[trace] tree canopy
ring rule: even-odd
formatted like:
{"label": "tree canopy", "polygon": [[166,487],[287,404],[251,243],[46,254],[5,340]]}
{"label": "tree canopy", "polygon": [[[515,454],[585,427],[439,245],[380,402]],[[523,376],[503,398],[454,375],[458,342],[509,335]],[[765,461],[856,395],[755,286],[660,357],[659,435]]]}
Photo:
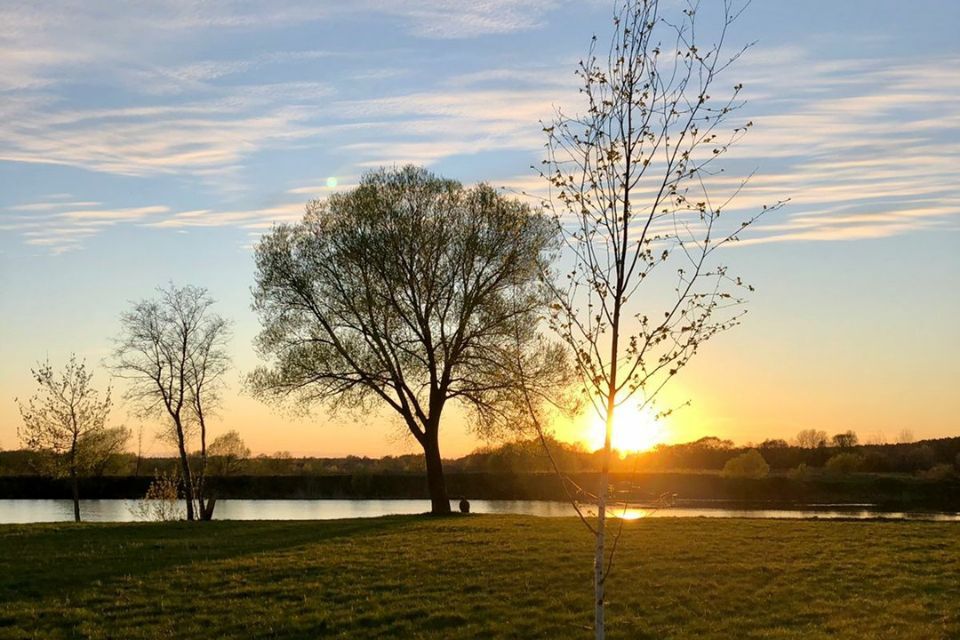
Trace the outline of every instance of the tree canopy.
{"label": "tree canopy", "polygon": [[470,189],[411,165],[397,170],[382,170],[366,175],[354,190],[310,203],[302,222],[278,226],[261,240],[256,251],[255,307],[264,326],[256,341],[259,351],[269,363],[251,376],[252,387],[265,397],[293,398],[308,406],[319,401],[333,408],[368,409],[376,403],[393,409],[425,451],[434,510],[448,511],[437,439],[441,415],[449,400],[467,408],[475,428],[484,435],[514,424],[520,413],[513,380],[507,370],[519,351],[535,350],[544,359],[558,352],[540,348],[536,330],[545,299],[538,277],[555,239],[555,225],[541,213],[482,184]]}

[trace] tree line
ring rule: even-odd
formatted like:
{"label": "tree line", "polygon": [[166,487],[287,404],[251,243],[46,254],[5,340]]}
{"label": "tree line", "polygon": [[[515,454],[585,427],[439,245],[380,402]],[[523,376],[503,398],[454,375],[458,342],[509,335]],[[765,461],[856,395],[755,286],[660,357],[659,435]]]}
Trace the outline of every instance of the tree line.
{"label": "tree line", "polygon": [[[782,440],[768,440],[756,445],[736,445],[728,440],[707,436],[694,442],[659,446],[650,451],[621,454],[612,460],[611,469],[613,473],[680,472],[722,471],[729,461],[749,451],[757,450],[772,473],[792,472],[804,467],[812,471],[921,474],[943,464],[960,471],[960,438],[945,438],[906,443],[856,445],[845,449],[833,446],[808,447]],[[253,456],[236,431],[230,431],[214,440],[208,448],[208,467],[210,477],[239,476],[310,476],[368,474],[424,474],[424,457],[419,454],[389,455],[384,456],[300,457],[283,451]],[[444,459],[444,469],[453,473],[551,473],[552,465],[538,439],[520,439],[482,447],[461,457]],[[178,457],[141,457],[129,452],[115,452],[102,458],[100,464],[85,470],[79,477],[150,477],[157,473],[176,474],[180,465]],[[597,472],[601,469],[600,453],[576,444],[551,439],[550,444],[554,459],[563,471],[573,473]],[[45,453],[27,450],[0,451],[0,476],[29,476],[46,474]],[[199,454],[193,451],[191,460],[196,464]]]}

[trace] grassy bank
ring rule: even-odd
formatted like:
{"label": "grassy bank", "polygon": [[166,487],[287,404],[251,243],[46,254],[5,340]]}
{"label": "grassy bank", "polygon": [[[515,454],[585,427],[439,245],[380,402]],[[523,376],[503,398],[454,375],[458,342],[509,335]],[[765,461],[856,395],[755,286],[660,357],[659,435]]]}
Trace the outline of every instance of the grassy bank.
{"label": "grassy bank", "polygon": [[[200,524],[34,525],[0,527],[0,638],[240,638],[387,637],[590,637],[590,549],[588,537],[574,520],[494,516],[442,518],[406,517],[320,522],[216,522]],[[960,629],[960,530],[955,525],[924,522],[854,522],[664,519],[627,522],[610,588],[610,636],[617,638],[959,638]]]}

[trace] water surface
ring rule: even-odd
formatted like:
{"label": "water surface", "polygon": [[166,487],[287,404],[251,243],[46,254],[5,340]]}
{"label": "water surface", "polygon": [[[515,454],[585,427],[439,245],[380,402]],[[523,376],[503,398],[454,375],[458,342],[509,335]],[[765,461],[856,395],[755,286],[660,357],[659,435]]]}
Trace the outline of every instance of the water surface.
{"label": "water surface", "polygon": [[[316,500],[219,500],[214,514],[216,520],[320,520],[371,517],[400,514],[418,514],[429,510],[429,502],[424,500],[345,500],[320,499]],[[868,505],[819,505],[799,508],[755,509],[720,507],[673,507],[656,510],[646,509],[614,509],[614,515],[634,519],[646,517],[673,517],[825,519],[865,519],[878,518],[904,520],[960,521],[960,514],[952,513],[878,511]],[[0,524],[69,521],[73,519],[73,506],[70,500],[0,500]],[[545,517],[573,516],[575,512],[568,503],[556,501],[506,500],[475,500],[470,502],[473,513],[515,514]],[[81,500],[81,515],[86,522],[127,522],[143,519],[140,507],[143,500]]]}

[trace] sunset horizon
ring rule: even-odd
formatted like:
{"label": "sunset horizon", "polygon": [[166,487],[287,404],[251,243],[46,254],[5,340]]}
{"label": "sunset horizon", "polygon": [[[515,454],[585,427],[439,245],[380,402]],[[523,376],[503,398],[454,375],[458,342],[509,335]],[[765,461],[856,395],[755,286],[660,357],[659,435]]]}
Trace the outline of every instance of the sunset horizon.
{"label": "sunset horizon", "polygon": [[926,640],[960,638],[960,250],[960,2],[880,0],[284,0],[18,1],[0,2],[0,634],[18,638],[229,639],[434,638]]}
{"label": "sunset horizon", "polygon": [[[504,1],[490,15],[428,2],[424,10],[370,6],[363,23],[351,9],[278,7],[267,15],[242,7],[128,9],[104,16],[76,6],[61,15],[20,6],[3,10],[7,31],[0,37],[8,102],[0,164],[0,251],[4,357],[0,366],[0,448],[17,449],[20,418],[14,398],[30,394],[30,369],[47,359],[58,366],[75,353],[95,370],[94,384],[116,396],[111,420],[136,430],[141,423],[120,399],[125,387],[105,366],[125,308],[170,283],[204,287],[233,328],[226,396],[210,428],[214,435],[237,429],[255,453],[379,456],[418,448],[387,412],[331,415],[320,405],[306,418],[249,397],[242,381],[261,363],[252,346],[259,324],[250,308],[254,246],[275,224],[299,220],[308,201],[352,190],[367,171],[412,162],[468,186],[484,181],[517,199],[544,193],[534,169],[542,157],[542,125],[558,106],[576,110],[574,69],[592,33],[607,33],[610,9],[606,2],[555,5]],[[952,323],[960,304],[949,292],[957,277],[958,190],[950,168],[957,158],[955,47],[945,17],[920,37],[893,37],[909,20],[891,3],[880,3],[866,15],[843,6],[809,38],[810,10],[774,3],[750,8],[730,33],[736,47],[755,42],[725,74],[724,86],[742,83],[746,105],[737,117],[755,126],[731,152],[716,186],[729,190],[743,177],[752,176],[728,213],[736,218],[783,199],[788,203],[747,230],[724,258],[754,287],[742,325],[715,338],[666,390],[655,410],[678,407],[645,442],[680,443],[711,435],[741,443],[791,438],[804,428],[857,432],[863,440],[890,441],[906,429],[918,440],[956,435],[960,401],[952,391],[960,354]],[[441,436],[444,456],[460,456],[488,443],[471,432],[464,414],[448,413]],[[558,438],[591,445],[589,417],[555,426]],[[145,449],[169,453],[165,446],[147,437]],[[96,35],[126,24],[109,43]],[[149,419],[143,428],[154,435],[163,422]],[[954,14],[956,9],[931,2],[929,10]]]}

